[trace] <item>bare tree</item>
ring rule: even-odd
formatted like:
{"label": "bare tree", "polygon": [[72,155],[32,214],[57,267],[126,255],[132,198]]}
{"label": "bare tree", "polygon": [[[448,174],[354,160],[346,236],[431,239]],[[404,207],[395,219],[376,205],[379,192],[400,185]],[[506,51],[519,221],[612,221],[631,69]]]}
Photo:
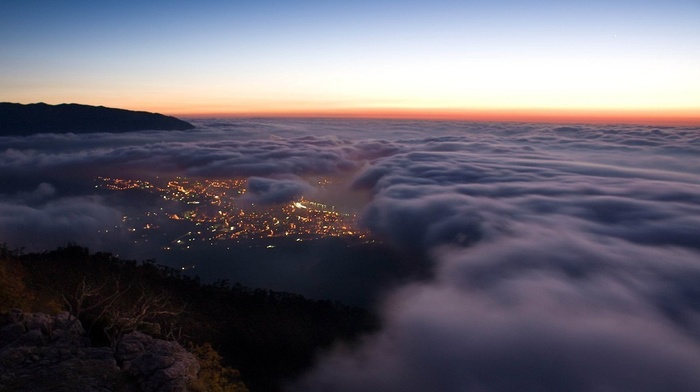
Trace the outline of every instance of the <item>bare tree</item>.
{"label": "bare tree", "polygon": [[[113,345],[123,334],[140,329],[154,335],[159,335],[175,340],[181,340],[182,332],[176,321],[177,317],[185,311],[185,305],[177,305],[170,295],[165,292],[154,294],[141,285],[139,289],[133,288],[131,284],[124,288],[120,277],[113,276],[112,281],[97,285],[88,282],[88,278],[84,276],[71,295],[61,295],[72,315],[77,319],[82,317],[90,320],[88,332],[92,331],[93,327],[98,324],[103,325],[103,333]],[[136,295],[133,290],[139,290]]]}
{"label": "bare tree", "polygon": [[[149,332],[174,338],[180,334],[176,325],[172,320],[184,312],[186,305],[176,305],[171,296],[165,292],[151,294],[141,285],[140,292],[133,300],[114,303],[105,308],[105,319],[107,323],[104,328],[105,335],[114,343],[121,336],[126,333],[140,329],[154,327],[158,330]],[[163,333],[163,327],[167,327],[166,334]]]}
{"label": "bare tree", "polygon": [[[120,288],[120,281],[117,277],[113,277],[114,283],[114,288],[109,295],[104,295],[107,288],[107,283],[97,286],[86,282],[88,277],[84,276],[76,288],[72,295],[68,296],[62,293],[62,298],[67,305],[70,312],[78,319],[85,313],[100,309],[100,314],[95,318],[99,319],[106,309],[112,306],[115,302],[124,292]],[[96,298],[94,302],[90,301],[91,298]]]}

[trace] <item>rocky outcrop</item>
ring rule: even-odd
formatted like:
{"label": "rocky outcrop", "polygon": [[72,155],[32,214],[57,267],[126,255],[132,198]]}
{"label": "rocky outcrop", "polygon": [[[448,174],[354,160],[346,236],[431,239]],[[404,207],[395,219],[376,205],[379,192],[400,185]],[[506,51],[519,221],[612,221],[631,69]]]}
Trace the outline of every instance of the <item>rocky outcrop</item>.
{"label": "rocky outcrop", "polygon": [[116,353],[109,347],[92,347],[79,321],[65,312],[52,317],[41,313],[23,313],[17,309],[0,316],[0,391],[52,391],[159,392],[186,392],[188,383],[196,378],[199,366],[195,357],[175,342],[160,341],[138,331],[124,336],[117,346]]}
{"label": "rocky outcrop", "polygon": [[200,367],[196,358],[176,342],[156,339],[137,331],[126,335],[121,339],[116,348],[116,358],[125,373],[130,377],[136,380],[143,392],[178,392],[187,390],[187,384],[195,380]]}
{"label": "rocky outcrop", "polygon": [[191,124],[173,117],[155,113],[76,104],[68,104],[50,105],[43,103],[30,104],[0,103],[0,136],[19,135],[28,135],[38,133],[59,133],[124,132],[146,130],[187,130],[195,127]]}
{"label": "rocky outcrop", "polygon": [[52,317],[41,313],[25,314],[16,310],[4,315],[0,330],[0,390],[25,391],[112,391],[117,384],[120,371],[111,349],[107,347],[91,347],[87,338],[83,337],[84,332],[80,322],[66,312]]}

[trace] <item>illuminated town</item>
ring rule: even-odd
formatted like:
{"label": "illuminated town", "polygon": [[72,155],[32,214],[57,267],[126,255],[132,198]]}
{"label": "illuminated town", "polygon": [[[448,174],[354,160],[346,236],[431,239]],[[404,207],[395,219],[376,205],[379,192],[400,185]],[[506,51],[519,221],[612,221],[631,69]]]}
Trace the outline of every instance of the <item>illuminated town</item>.
{"label": "illuminated town", "polygon": [[[113,191],[123,191],[138,190],[157,195],[165,200],[174,202],[180,207],[169,212],[168,208],[145,212],[143,216],[154,219],[146,222],[142,217],[124,217],[123,222],[127,229],[132,232],[159,229],[158,219],[188,223],[191,229],[183,233],[176,238],[169,239],[169,246],[187,247],[192,241],[205,241],[213,244],[219,241],[288,238],[297,241],[304,241],[330,237],[344,237],[358,239],[366,239],[370,233],[357,227],[357,219],[355,215],[336,211],[335,207],[301,198],[288,203],[260,206],[247,202],[242,198],[247,190],[247,179],[203,180],[190,180],[179,177],[163,183],[162,187],[148,181],[102,177],[98,177],[96,187]],[[329,180],[324,179],[317,181],[320,188],[329,185]]]}

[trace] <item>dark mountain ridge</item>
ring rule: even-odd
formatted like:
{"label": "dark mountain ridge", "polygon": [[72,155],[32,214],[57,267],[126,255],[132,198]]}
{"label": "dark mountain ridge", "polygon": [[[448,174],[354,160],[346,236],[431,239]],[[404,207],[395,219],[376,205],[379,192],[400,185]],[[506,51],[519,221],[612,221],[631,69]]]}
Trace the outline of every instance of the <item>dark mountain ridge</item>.
{"label": "dark mountain ridge", "polygon": [[155,113],[77,104],[67,104],[51,105],[43,103],[28,104],[8,103],[0,103],[0,136],[21,135],[27,135],[39,133],[60,133],[125,132],[145,130],[187,130],[195,127],[191,124],[173,117]]}

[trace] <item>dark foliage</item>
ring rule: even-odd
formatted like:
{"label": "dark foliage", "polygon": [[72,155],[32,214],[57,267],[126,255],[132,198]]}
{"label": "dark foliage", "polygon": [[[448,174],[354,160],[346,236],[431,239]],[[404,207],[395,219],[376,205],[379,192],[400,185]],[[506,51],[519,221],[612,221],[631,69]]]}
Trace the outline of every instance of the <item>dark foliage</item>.
{"label": "dark foliage", "polygon": [[[278,391],[283,382],[293,379],[310,366],[318,350],[339,341],[348,342],[377,327],[377,320],[368,311],[329,301],[309,300],[299,295],[251,288],[222,281],[207,285],[200,283],[198,279],[181,276],[179,271],[150,261],[140,262],[122,260],[105,253],[92,254],[85,248],[72,244],[53,251],[18,255],[4,249],[0,267],[18,272],[21,265],[20,283],[12,289],[31,293],[30,297],[60,304],[78,316],[91,334],[94,342],[109,344],[121,334],[137,329],[162,338],[176,339],[187,345],[210,345],[223,356],[224,365],[240,370],[241,377],[251,391]],[[6,295],[9,299],[17,298],[18,292]]]}

